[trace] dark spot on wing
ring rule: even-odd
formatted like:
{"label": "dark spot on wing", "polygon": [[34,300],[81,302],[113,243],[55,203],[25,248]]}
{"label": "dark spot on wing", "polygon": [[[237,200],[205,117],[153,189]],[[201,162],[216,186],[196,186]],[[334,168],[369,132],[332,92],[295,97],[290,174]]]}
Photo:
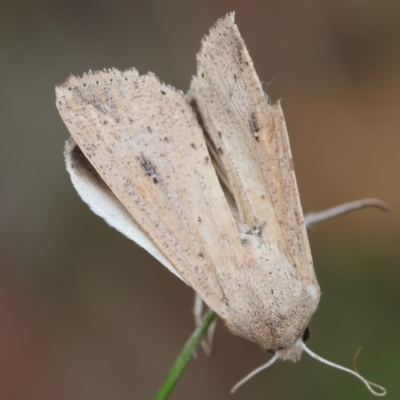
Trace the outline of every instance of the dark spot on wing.
{"label": "dark spot on wing", "polygon": [[264,222],[256,225],[250,230],[246,232],[246,234],[251,235],[257,236],[261,236],[262,231],[265,224]]}
{"label": "dark spot on wing", "polygon": [[239,42],[235,42],[237,43],[233,43],[233,45],[235,48],[237,57],[238,65],[241,71],[243,71],[243,66],[242,68],[243,62],[243,47],[241,43]]}
{"label": "dark spot on wing", "polygon": [[260,129],[258,123],[257,117],[255,113],[256,112],[253,112],[250,117],[250,121],[249,121],[251,132],[252,130],[253,135],[258,142],[259,140],[259,138],[258,133]]}
{"label": "dark spot on wing", "polygon": [[151,177],[154,183],[156,184],[160,183],[159,182],[157,175],[156,168],[141,152],[141,157],[140,163],[143,168],[144,169],[147,176]]}

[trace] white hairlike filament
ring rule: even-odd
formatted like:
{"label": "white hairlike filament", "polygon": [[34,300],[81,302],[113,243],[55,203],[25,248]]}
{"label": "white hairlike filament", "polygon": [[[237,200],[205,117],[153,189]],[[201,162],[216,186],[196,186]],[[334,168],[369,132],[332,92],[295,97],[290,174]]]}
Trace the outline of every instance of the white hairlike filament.
{"label": "white hairlike filament", "polygon": [[[387,391],[383,386],[379,385],[368,380],[363,377],[357,372],[350,369],[334,363],[327,360],[318,355],[313,352],[306,346],[304,342],[301,343],[303,350],[313,358],[319,361],[332,367],[349,373],[355,376],[361,380],[365,384],[367,388],[373,395],[381,397],[386,395]],[[233,386],[230,393],[233,393],[241,386],[261,371],[270,367],[273,363],[279,359],[279,358],[276,352],[275,355],[266,363],[262,365],[254,370]],[[379,389],[379,391],[374,390],[374,388]]]}
{"label": "white hairlike filament", "polygon": [[[301,342],[304,351],[308,353],[311,357],[317,360],[330,366],[341,370],[349,373],[355,376],[361,380],[366,386],[370,392],[376,396],[382,397],[386,395],[387,391],[383,386],[379,385],[368,380],[363,377],[357,372],[348,368],[342,366],[329,361],[321,357],[313,352],[306,346],[304,342]],[[373,390],[375,388],[379,389],[379,391]]]}
{"label": "white hairlike filament", "polygon": [[278,356],[276,352],[273,357],[266,363],[257,368],[247,375],[237,383],[233,386],[230,392],[233,393],[241,386],[249,380],[254,376],[263,370],[266,369],[271,366],[274,362],[278,360]]}

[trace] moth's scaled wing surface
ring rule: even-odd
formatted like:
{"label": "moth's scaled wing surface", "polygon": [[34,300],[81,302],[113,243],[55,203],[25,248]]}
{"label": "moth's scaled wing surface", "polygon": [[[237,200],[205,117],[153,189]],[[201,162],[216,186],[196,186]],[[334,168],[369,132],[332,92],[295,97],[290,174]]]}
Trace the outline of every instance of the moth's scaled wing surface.
{"label": "moth's scaled wing surface", "polygon": [[[241,335],[257,341],[261,346],[276,350],[287,349],[301,336],[317,306],[320,292],[313,269],[312,260],[294,172],[289,143],[282,111],[279,104],[271,105],[254,70],[253,64],[235,23],[233,14],[229,14],[224,18],[219,20],[204,39],[197,60],[197,74],[192,80],[189,96],[200,116],[201,121],[217,152],[217,165],[222,165],[241,217],[250,234],[241,234],[246,251],[246,267],[240,269],[238,281],[246,282],[246,290],[236,296],[234,286],[227,295],[232,309],[248,309],[247,314],[231,310],[232,320],[227,321],[229,327]],[[298,358],[299,354],[290,354],[288,358]]]}
{"label": "moth's scaled wing surface", "polygon": [[[107,185],[142,229],[152,240],[181,276],[202,298],[206,303],[222,317],[228,312],[221,279],[243,263],[243,251],[236,227],[209,157],[202,131],[190,107],[181,93],[161,83],[151,74],[141,76],[134,70],[122,72],[114,70],[85,74],[82,78],[70,77],[64,85],[57,87],[57,107],[74,140]],[[221,277],[216,265],[224,271]]]}
{"label": "moth's scaled wing surface", "polygon": [[133,218],[99,175],[83,154],[71,137],[65,144],[65,156],[66,166],[71,178],[73,185],[84,202],[86,202],[94,213],[102,218],[110,225],[145,249],[161,263],[182,280],[180,275],[169,261],[147,234]]}

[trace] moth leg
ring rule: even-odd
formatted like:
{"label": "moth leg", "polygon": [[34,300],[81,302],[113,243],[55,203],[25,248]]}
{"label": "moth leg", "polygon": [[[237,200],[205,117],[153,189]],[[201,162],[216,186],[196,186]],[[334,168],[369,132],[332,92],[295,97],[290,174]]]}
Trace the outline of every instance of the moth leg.
{"label": "moth leg", "polygon": [[[213,351],[213,345],[216,326],[217,319],[210,325],[205,338],[201,341],[201,345],[206,355],[211,356]],[[195,292],[193,311],[196,326],[199,326],[201,324],[203,315],[204,307],[204,303],[200,296]]]}
{"label": "moth leg", "polygon": [[312,212],[305,215],[305,224],[308,229],[315,224],[353,211],[368,207],[375,207],[387,212],[389,209],[388,205],[384,202],[378,199],[370,199],[366,198],[351,202],[349,202],[316,213]]}

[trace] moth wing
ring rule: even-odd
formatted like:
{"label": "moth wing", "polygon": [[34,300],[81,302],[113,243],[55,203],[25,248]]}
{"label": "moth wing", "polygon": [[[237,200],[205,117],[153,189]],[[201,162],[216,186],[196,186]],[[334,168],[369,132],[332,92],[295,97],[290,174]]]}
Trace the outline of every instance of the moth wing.
{"label": "moth wing", "polygon": [[261,238],[265,243],[278,242],[281,249],[288,257],[294,267],[298,267],[304,277],[314,278],[311,255],[295,176],[287,132],[280,104],[271,105],[253,66],[251,59],[231,13],[217,22],[208,35],[203,40],[201,49],[197,56],[197,74],[192,80],[189,95],[203,125],[213,144],[219,159],[218,164],[222,165],[241,217],[248,230],[261,228]]}
{"label": "moth wing", "polygon": [[220,283],[221,274],[228,274],[230,269],[239,267],[244,259],[240,238],[208,153],[202,131],[192,110],[181,93],[163,84],[152,74],[139,76],[136,70],[120,71],[113,69],[88,74],[80,78],[70,77],[65,84],[56,89],[58,109],[74,140],[94,168],[129,213],[162,252],[184,280],[198,292],[205,302],[223,317],[226,311],[223,292]]}
{"label": "moth wing", "polygon": [[152,240],[127,211],[121,203],[90,164],[72,138],[66,142],[65,149],[65,159],[67,168],[74,186],[79,195],[95,214],[103,218],[107,223],[143,248],[174,274],[183,280],[181,276]]}

